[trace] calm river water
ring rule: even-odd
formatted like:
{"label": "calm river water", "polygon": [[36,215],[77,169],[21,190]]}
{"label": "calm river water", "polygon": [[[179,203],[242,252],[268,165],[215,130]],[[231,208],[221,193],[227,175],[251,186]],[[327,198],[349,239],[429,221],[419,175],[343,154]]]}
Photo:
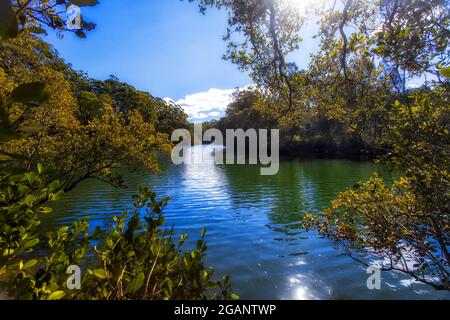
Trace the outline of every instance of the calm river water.
{"label": "calm river water", "polygon": [[377,170],[388,176],[386,170],[371,163],[337,160],[282,160],[279,173],[275,176],[260,176],[258,166],[236,165],[218,166],[213,163],[210,147],[201,146],[191,149],[197,156],[204,151],[207,156],[201,164],[175,166],[169,165],[158,175],[139,172],[126,172],[124,176],[130,189],[117,190],[97,180],[86,181],[65,196],[55,207],[55,212],[45,220],[44,229],[49,230],[60,224],[68,224],[84,216],[90,216],[92,226],[109,227],[112,223],[112,217],[133,206],[130,198],[142,184],[148,185],[161,196],[172,196],[171,200],[165,212],[167,224],[175,226],[176,233],[190,233],[189,247],[199,237],[201,228],[207,228],[208,253],[206,263],[216,269],[218,275],[229,274],[236,292],[244,299],[424,299],[449,298],[448,294],[436,291],[425,286],[411,283],[409,279],[396,273],[382,273],[382,290],[368,290],[366,283],[368,275],[365,268],[334,249],[330,241],[317,237],[314,232],[305,232],[298,227],[303,213],[309,211],[315,212],[328,205],[337,193],[370,176],[372,172]]}

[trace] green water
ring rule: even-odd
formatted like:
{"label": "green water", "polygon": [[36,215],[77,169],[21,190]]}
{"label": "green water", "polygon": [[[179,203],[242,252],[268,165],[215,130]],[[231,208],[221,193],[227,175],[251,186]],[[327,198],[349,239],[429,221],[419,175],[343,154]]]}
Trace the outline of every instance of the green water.
{"label": "green water", "polygon": [[[339,160],[282,160],[279,173],[275,176],[260,176],[258,167],[245,165],[221,166],[214,165],[211,157],[200,164],[173,166],[168,164],[158,176],[147,172],[123,172],[130,189],[116,190],[96,180],[89,180],[67,195],[57,204],[55,212],[44,223],[42,232],[52,229],[57,225],[70,223],[84,216],[90,216],[92,227],[108,228],[112,223],[112,217],[131,207],[130,197],[142,183],[148,185],[161,196],[171,196],[172,200],[165,212],[168,225],[174,225],[177,233],[189,233],[191,237],[188,246],[198,239],[201,228],[207,228],[208,253],[206,262],[217,270],[218,275],[230,274],[235,290],[244,299],[416,299],[449,298],[448,294],[437,292],[423,285],[417,284],[409,285],[411,280],[397,273],[382,273],[382,290],[368,290],[366,283],[368,275],[366,269],[334,249],[330,241],[316,237],[315,233],[302,231],[298,226],[303,214],[308,211],[316,212],[327,206],[337,193],[361,180],[365,180],[375,171],[379,171],[389,179],[389,172],[371,163]],[[197,153],[208,147],[196,147],[192,151]]]}

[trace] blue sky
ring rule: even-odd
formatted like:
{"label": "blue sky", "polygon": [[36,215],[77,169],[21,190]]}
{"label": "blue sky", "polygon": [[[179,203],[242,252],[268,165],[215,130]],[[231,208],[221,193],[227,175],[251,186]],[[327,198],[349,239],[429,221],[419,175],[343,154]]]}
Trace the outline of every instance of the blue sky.
{"label": "blue sky", "polygon": [[[71,34],[66,34],[64,39],[59,39],[51,32],[45,39],[53,44],[63,58],[76,69],[86,71],[92,78],[105,79],[110,75],[114,75],[137,88],[162,98],[170,98],[183,106],[193,121],[202,121],[220,117],[229,102],[229,96],[233,89],[251,84],[251,79],[230,63],[221,59],[227,45],[222,39],[227,27],[227,18],[225,13],[210,9],[203,17],[195,4],[177,0],[136,0],[132,1],[114,0],[101,0],[100,6],[92,7],[82,7],[82,13],[86,20],[97,23],[97,29],[88,33],[88,39],[80,39]],[[302,34],[305,39],[301,49],[292,56],[300,67],[307,64],[309,54],[318,46],[312,38],[314,27],[309,25]]]}

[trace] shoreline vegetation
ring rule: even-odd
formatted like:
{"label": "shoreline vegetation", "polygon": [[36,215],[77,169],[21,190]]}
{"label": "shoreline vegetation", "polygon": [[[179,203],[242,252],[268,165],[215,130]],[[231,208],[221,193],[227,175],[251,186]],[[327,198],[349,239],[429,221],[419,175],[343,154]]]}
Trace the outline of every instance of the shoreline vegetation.
{"label": "shoreline vegetation", "polygon": [[[196,3],[205,15],[211,7],[225,10],[229,16],[226,40],[228,46],[224,58],[250,74],[255,87],[236,91],[223,119],[204,124],[219,129],[281,129],[281,153],[309,155],[375,158],[406,174],[389,186],[378,174],[341,194],[320,214],[307,214],[302,226],[332,240],[339,249],[364,265],[370,264],[364,258],[368,249],[387,260],[381,270],[401,272],[437,290],[450,291],[449,154],[450,103],[449,16],[445,1],[341,0],[342,8],[318,6],[320,50],[312,56],[310,64],[303,71],[286,59],[302,45],[299,34],[305,19],[286,0],[223,1],[188,1]],[[90,78],[86,73],[73,70],[43,38],[48,31],[62,36],[70,31],[83,40],[96,25],[84,20],[80,30],[66,30],[62,12],[71,3],[96,7],[98,1],[0,0],[0,275],[7,278],[1,283],[15,299],[237,299],[228,276],[216,281],[211,270],[203,265],[206,248],[204,230],[195,250],[182,253],[183,236],[178,242],[163,230],[163,210],[168,199],[157,200],[157,195],[144,187],[134,199],[136,210],[116,218],[112,229],[103,231],[105,239],[101,249],[90,244],[99,234],[88,232],[88,221],[83,220],[51,232],[48,239],[40,239],[36,231],[43,215],[52,213],[46,203],[59,200],[83,181],[93,178],[118,188],[125,186],[124,177],[114,174],[114,169],[142,167],[158,172],[160,156],[169,154],[173,145],[169,138],[173,130],[191,126],[183,109],[139,90],[113,76],[104,81]],[[76,293],[66,288],[67,266],[82,264],[88,252],[98,258],[98,266],[83,277],[83,291]],[[48,256],[29,259],[39,244],[46,244]],[[416,79],[424,79],[419,86],[409,86]]]}
{"label": "shoreline vegetation", "polygon": [[[158,157],[171,151],[169,135],[175,129],[188,127],[187,116],[179,106],[169,103],[138,90],[112,76],[105,81],[91,79],[84,73],[75,71],[61,59],[53,48],[38,36],[44,31],[35,27],[37,16],[43,16],[46,21],[62,21],[54,9],[34,0],[43,11],[20,8],[15,8],[9,0],[1,0],[0,48],[0,149],[2,164],[0,179],[0,261],[1,291],[13,299],[38,300],[80,299],[84,300],[193,299],[238,299],[237,295],[231,292],[230,279],[226,276],[219,280],[213,280],[214,271],[203,264],[206,248],[204,231],[194,250],[185,252],[182,247],[187,235],[174,240],[172,232],[164,226],[163,210],[168,199],[157,200],[156,194],[143,187],[134,199],[134,212],[125,212],[114,219],[115,225],[109,230],[89,232],[89,223],[87,219],[76,222],[71,226],[63,226],[41,238],[37,231],[42,216],[53,212],[47,203],[60,200],[62,196],[87,179],[96,179],[118,188],[125,186],[122,177],[113,173],[118,168],[141,166],[155,172],[159,170]],[[81,290],[70,290],[66,284],[69,266],[89,266],[81,280]],[[44,254],[37,256],[33,255],[38,248]],[[98,247],[91,244],[99,238]],[[92,265],[92,256],[98,261]],[[82,39],[84,34],[77,32]]]}

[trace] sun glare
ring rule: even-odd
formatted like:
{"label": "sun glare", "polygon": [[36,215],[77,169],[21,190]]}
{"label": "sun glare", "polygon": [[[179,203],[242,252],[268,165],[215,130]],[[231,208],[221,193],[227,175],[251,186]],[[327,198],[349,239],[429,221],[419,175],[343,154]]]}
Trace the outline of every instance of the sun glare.
{"label": "sun glare", "polygon": [[291,6],[299,11],[303,13],[308,9],[312,7],[315,3],[317,3],[322,0],[286,0],[290,6]]}

